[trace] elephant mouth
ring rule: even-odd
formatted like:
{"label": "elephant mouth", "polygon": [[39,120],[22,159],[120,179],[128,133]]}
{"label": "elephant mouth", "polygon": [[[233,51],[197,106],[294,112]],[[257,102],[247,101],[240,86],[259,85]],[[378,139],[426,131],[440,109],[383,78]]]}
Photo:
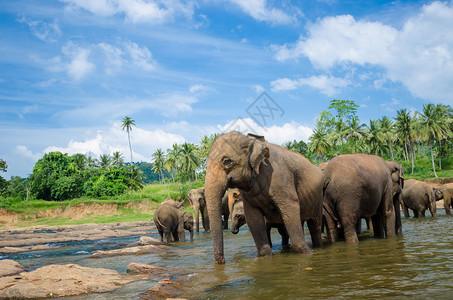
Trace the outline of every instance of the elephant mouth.
{"label": "elephant mouth", "polygon": [[239,232],[239,228],[233,227],[231,230],[231,231],[233,234],[237,234]]}

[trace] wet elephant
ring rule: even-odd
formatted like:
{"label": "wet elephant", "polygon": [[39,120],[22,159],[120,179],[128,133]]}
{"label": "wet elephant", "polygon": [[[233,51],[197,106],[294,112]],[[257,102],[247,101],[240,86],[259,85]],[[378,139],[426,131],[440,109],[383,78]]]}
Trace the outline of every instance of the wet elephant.
{"label": "wet elephant", "polygon": [[[376,237],[394,237],[401,229],[395,210],[395,198],[400,199],[398,194],[404,183],[401,166],[397,167],[386,162],[378,156],[362,154],[348,154],[338,156],[331,160],[324,170],[324,208],[328,226],[329,241],[334,243],[341,228],[344,233],[346,243],[358,243],[357,230],[357,225],[361,218],[371,218],[373,225],[373,232]],[[399,185],[399,188],[394,187],[394,183]],[[392,176],[395,171],[397,176]]]}
{"label": "wet elephant", "polygon": [[321,170],[312,164],[303,156],[282,147],[266,142],[263,137],[252,135],[247,136],[237,132],[231,132],[218,137],[212,146],[208,159],[205,183],[206,197],[212,232],[215,263],[225,263],[224,255],[223,234],[221,227],[221,201],[223,196],[228,188],[239,188],[243,194],[244,211],[249,229],[252,235],[259,256],[271,255],[271,248],[266,229],[265,218],[274,224],[284,224],[290,237],[292,250],[299,253],[312,253],[306,243],[303,230],[302,222],[307,221],[311,236],[313,245],[321,246],[322,190],[322,177]]}
{"label": "wet elephant", "polygon": [[175,241],[185,241],[185,231],[183,230],[188,230],[190,234],[190,240],[193,240],[193,218],[192,214],[188,212],[184,212],[172,205],[167,203],[161,203],[154,214],[154,222],[157,228],[160,241],[163,241],[164,235],[168,243]]}
{"label": "wet elephant", "polygon": [[[237,234],[240,228],[247,223],[244,211],[244,205],[242,201],[239,201],[234,203],[231,216],[232,220],[231,231],[233,234]],[[267,219],[265,219],[266,225],[266,229],[268,237],[272,248],[271,233],[270,235],[271,229],[276,227],[282,238],[282,246],[285,247],[289,245],[289,236],[283,224],[274,224],[270,223]]]}
{"label": "wet elephant", "polygon": [[436,205],[437,197],[440,197],[438,191],[426,183],[424,182],[413,179],[408,179],[410,180],[406,180],[406,186],[403,190],[402,195],[402,202],[401,204],[405,217],[409,217],[409,208],[413,211],[415,217],[425,217],[425,213],[426,209],[429,209],[431,216],[435,217],[437,213],[436,210]]}
{"label": "wet elephant", "polygon": [[446,212],[446,214],[450,215],[451,214],[451,210],[453,197],[453,183],[448,183],[440,186],[438,188],[441,194],[441,197],[445,200],[443,201],[444,205],[444,208]]}
{"label": "wet elephant", "polygon": [[204,187],[200,188],[189,190],[188,196],[189,202],[193,206],[195,217],[195,228],[196,232],[199,232],[199,218],[201,212],[202,224],[205,231],[208,232],[210,231],[210,225],[205,196],[205,191]]}

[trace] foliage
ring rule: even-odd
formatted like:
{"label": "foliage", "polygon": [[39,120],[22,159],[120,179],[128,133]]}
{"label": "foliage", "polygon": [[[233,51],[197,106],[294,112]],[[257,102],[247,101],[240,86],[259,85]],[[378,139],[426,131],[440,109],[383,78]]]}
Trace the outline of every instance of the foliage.
{"label": "foliage", "polygon": [[1,172],[5,172],[7,171],[7,167],[8,167],[5,160],[1,159],[0,160],[0,170]]}

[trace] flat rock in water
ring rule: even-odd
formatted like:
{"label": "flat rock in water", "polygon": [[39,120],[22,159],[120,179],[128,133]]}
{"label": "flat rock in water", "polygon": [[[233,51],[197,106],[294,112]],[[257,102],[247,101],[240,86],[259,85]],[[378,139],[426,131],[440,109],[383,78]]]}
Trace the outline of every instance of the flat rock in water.
{"label": "flat rock in water", "polygon": [[0,277],[11,276],[18,274],[24,271],[26,269],[17,262],[13,260],[7,259],[3,259],[5,260],[0,260]]}
{"label": "flat rock in water", "polygon": [[170,247],[162,245],[163,246],[146,245],[144,246],[129,247],[125,248],[107,251],[100,251],[93,254],[88,257],[93,258],[100,258],[125,255],[146,254],[158,251],[171,249]]}
{"label": "flat rock in water", "polygon": [[139,274],[144,274],[149,275],[166,277],[170,276],[169,271],[167,268],[156,266],[145,264],[131,262],[127,267],[127,271],[128,273]]}
{"label": "flat rock in water", "polygon": [[109,292],[135,280],[134,278],[124,276],[113,270],[98,268],[92,268],[84,267],[74,264],[68,264],[66,265],[48,265],[31,272],[23,272],[19,275],[0,278],[0,298],[19,298],[17,299],[36,298],[63,297],[92,293]]}
{"label": "flat rock in water", "polygon": [[59,248],[59,246],[38,245],[37,245],[36,246],[32,246],[14,247],[7,247],[9,246],[4,247],[0,247],[0,253],[16,253],[32,251],[48,250],[53,249]]}
{"label": "flat rock in water", "polygon": [[147,236],[144,236],[140,237],[139,241],[129,244],[128,247],[142,246],[149,245],[167,245],[166,243],[162,242],[157,239]]}

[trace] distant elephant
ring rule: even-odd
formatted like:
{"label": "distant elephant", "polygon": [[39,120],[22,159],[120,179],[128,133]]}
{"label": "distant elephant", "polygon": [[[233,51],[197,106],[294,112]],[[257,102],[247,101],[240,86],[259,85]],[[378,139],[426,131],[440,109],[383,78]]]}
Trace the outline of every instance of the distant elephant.
{"label": "distant elephant", "polygon": [[431,186],[424,182],[413,179],[408,179],[410,180],[406,180],[406,185],[402,193],[402,201],[401,205],[405,216],[407,219],[409,216],[409,208],[413,211],[415,217],[425,217],[425,213],[426,209],[429,209],[432,217],[436,217],[436,192]]}
{"label": "distant elephant", "polygon": [[[348,154],[338,156],[332,159],[323,171],[324,179],[324,208],[330,242],[335,242],[340,229],[344,232],[346,243],[358,243],[357,226],[361,218],[372,218],[374,237],[394,237],[400,230],[395,210],[394,197],[398,198],[398,189],[393,184],[403,185],[402,171],[399,167],[393,170],[393,164],[386,163],[381,157],[363,154]],[[398,172],[394,182],[393,177],[394,172]]]}
{"label": "distant elephant", "polygon": [[[234,204],[232,211],[232,216],[231,214],[232,220],[231,231],[233,234],[237,234],[242,226],[246,224],[246,219],[244,211],[244,205],[242,201],[239,201]],[[270,234],[271,228],[276,228],[282,237],[282,246],[287,247],[289,244],[289,236],[283,224],[271,224],[265,219],[268,238],[270,242],[271,248],[272,246],[271,236]]]}
{"label": "distant elephant", "polygon": [[303,156],[277,145],[266,142],[263,136],[247,135],[237,132],[231,132],[226,134],[219,136],[213,144],[208,159],[205,183],[208,211],[211,222],[215,262],[221,264],[225,263],[223,241],[223,233],[221,227],[221,200],[227,188],[239,188],[243,195],[244,211],[249,229],[252,235],[259,256],[264,256],[272,254],[266,227],[265,218],[274,224],[284,224],[290,237],[292,250],[299,253],[312,253],[306,243],[303,230],[302,222],[307,221],[314,247],[321,247],[322,189],[322,174],[320,169],[312,164]]}
{"label": "distant elephant", "polygon": [[189,190],[188,197],[189,201],[193,207],[195,215],[195,229],[198,234],[199,230],[199,215],[201,211],[202,225],[206,232],[210,232],[210,225],[205,196],[205,191],[204,187],[196,189]]}
{"label": "distant elephant", "polygon": [[181,202],[179,202],[169,198],[168,198],[161,203],[163,204],[167,204],[175,207],[179,209],[183,207],[185,205]]}
{"label": "distant elephant", "polygon": [[438,188],[441,194],[441,196],[444,200],[444,208],[446,212],[446,214],[450,215],[451,213],[450,207],[451,208],[452,207],[453,191],[453,183],[448,183],[440,186]]}
{"label": "distant elephant", "polygon": [[170,204],[166,203],[161,203],[154,214],[154,222],[157,228],[160,241],[163,241],[164,234],[168,243],[175,241],[185,241],[185,231],[183,230],[188,230],[190,233],[190,240],[193,240],[193,218],[192,214],[188,212],[184,212]]}

